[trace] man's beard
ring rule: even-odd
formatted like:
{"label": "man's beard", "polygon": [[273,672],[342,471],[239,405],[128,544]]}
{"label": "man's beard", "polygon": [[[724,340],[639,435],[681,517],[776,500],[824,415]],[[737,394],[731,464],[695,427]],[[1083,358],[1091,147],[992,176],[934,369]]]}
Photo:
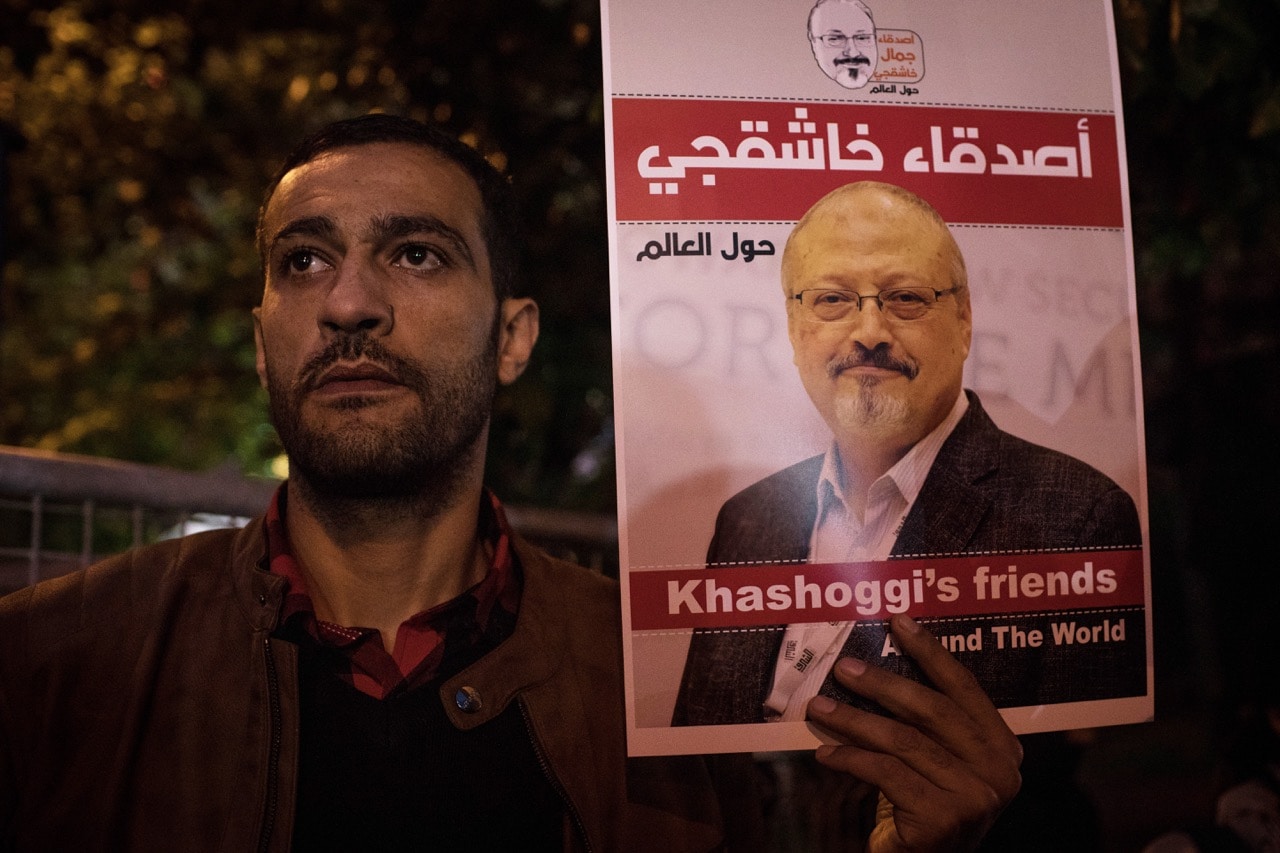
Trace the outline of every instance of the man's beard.
{"label": "man's beard", "polygon": [[835,402],[835,409],[838,422],[843,429],[863,433],[872,433],[878,435],[894,435],[910,420],[910,409],[905,400],[879,389],[880,380],[868,377],[859,380],[856,393],[840,395]]}
{"label": "man's beard", "polygon": [[840,58],[834,61],[836,81],[847,88],[860,88],[868,82],[871,72],[871,61],[865,57],[857,56],[858,57]]}
{"label": "man's beard", "polygon": [[[911,408],[905,400],[880,388],[882,380],[875,377],[864,377],[857,380],[856,393],[839,395],[835,401],[835,413],[838,422],[843,429],[891,436],[912,419]],[[855,349],[847,355],[833,359],[827,366],[828,373],[833,379],[845,370],[857,366],[871,366],[898,371],[912,381],[919,375],[919,365],[910,359],[899,359],[891,354],[884,344],[871,349],[855,343]]]}
{"label": "man's beard", "polygon": [[[420,514],[435,515],[451,502],[471,470],[491,411],[496,386],[497,324],[486,347],[467,363],[452,369],[432,367],[395,354],[366,332],[339,337],[304,365],[292,382],[274,374],[267,366],[271,418],[290,461],[290,477],[312,497],[335,508],[365,502],[412,504]],[[304,398],[313,391],[320,376],[336,362],[359,360],[376,363],[412,391],[418,402],[418,412],[400,419],[353,418],[351,423],[331,431],[321,431],[302,417]],[[353,394],[333,408],[357,410],[373,404]]]}

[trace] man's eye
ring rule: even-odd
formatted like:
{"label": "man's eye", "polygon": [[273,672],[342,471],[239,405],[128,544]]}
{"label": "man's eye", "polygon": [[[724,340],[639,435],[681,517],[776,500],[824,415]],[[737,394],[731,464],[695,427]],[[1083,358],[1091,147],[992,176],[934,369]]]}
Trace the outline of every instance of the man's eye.
{"label": "man's eye", "polygon": [[312,250],[303,248],[289,252],[283,260],[282,266],[287,272],[295,274],[305,274],[315,272],[322,268],[324,261]]}
{"label": "man's eye", "polygon": [[815,298],[815,304],[820,305],[838,305],[847,303],[851,301],[849,294],[841,291],[827,291],[829,292],[819,293]]}
{"label": "man's eye", "polygon": [[444,265],[444,261],[437,251],[426,245],[412,244],[403,248],[395,260],[397,265],[411,269],[420,270],[428,270],[440,268]]}
{"label": "man's eye", "polygon": [[917,305],[924,304],[926,301],[922,294],[911,291],[890,291],[882,294],[881,297],[883,301],[899,305]]}

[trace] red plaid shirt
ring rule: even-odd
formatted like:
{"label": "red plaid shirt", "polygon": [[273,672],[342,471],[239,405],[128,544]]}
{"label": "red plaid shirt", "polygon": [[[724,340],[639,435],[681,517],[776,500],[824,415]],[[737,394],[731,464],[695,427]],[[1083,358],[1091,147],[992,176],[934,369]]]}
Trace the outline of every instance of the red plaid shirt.
{"label": "red plaid shirt", "polygon": [[350,669],[342,674],[356,689],[381,700],[399,688],[409,689],[434,679],[445,656],[447,637],[451,654],[477,643],[496,626],[512,621],[519,606],[520,581],[510,546],[510,528],[498,498],[486,489],[481,509],[480,532],[492,547],[493,561],[487,574],[481,581],[455,598],[410,617],[399,626],[392,653],[386,652],[379,629],[343,626],[317,618],[306,582],[304,569],[293,554],[284,519],[285,485],[275,493],[265,516],[270,571],[285,578],[287,584],[280,624],[296,618],[315,641],[340,651],[349,661]]}

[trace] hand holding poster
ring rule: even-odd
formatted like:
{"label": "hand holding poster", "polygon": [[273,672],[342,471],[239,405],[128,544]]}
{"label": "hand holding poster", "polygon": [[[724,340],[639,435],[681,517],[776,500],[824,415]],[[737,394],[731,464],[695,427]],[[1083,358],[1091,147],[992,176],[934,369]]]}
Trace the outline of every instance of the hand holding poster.
{"label": "hand holding poster", "polygon": [[814,694],[859,704],[830,674],[843,656],[918,677],[887,631],[889,617],[904,612],[921,621],[971,670],[1017,732],[1139,721],[1152,715],[1149,566],[1144,545],[1145,486],[1127,202],[1110,11],[1105,3],[1028,8],[1011,0],[944,9],[894,2],[644,4],[614,0],[605,5],[616,386],[630,749],[636,754],[801,748],[820,741],[803,712]]}

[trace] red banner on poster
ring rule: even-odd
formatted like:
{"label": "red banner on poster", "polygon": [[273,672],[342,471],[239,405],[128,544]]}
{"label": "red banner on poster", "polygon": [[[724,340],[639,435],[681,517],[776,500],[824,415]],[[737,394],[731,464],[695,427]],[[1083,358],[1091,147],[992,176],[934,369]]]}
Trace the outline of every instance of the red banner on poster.
{"label": "red banner on poster", "polygon": [[1141,549],[1069,553],[978,556],[840,564],[790,564],[702,569],[631,571],[630,576],[632,630],[642,630],[734,627],[885,618],[905,611],[918,618],[1004,614],[1030,611],[1063,611],[1143,605],[1145,598],[1143,561]]}
{"label": "red banner on poster", "polygon": [[926,196],[947,222],[1054,227],[1120,228],[1124,225],[1114,116],[1110,114],[940,107],[618,97],[612,100],[618,221],[795,221],[825,192],[858,180],[885,181]]}

